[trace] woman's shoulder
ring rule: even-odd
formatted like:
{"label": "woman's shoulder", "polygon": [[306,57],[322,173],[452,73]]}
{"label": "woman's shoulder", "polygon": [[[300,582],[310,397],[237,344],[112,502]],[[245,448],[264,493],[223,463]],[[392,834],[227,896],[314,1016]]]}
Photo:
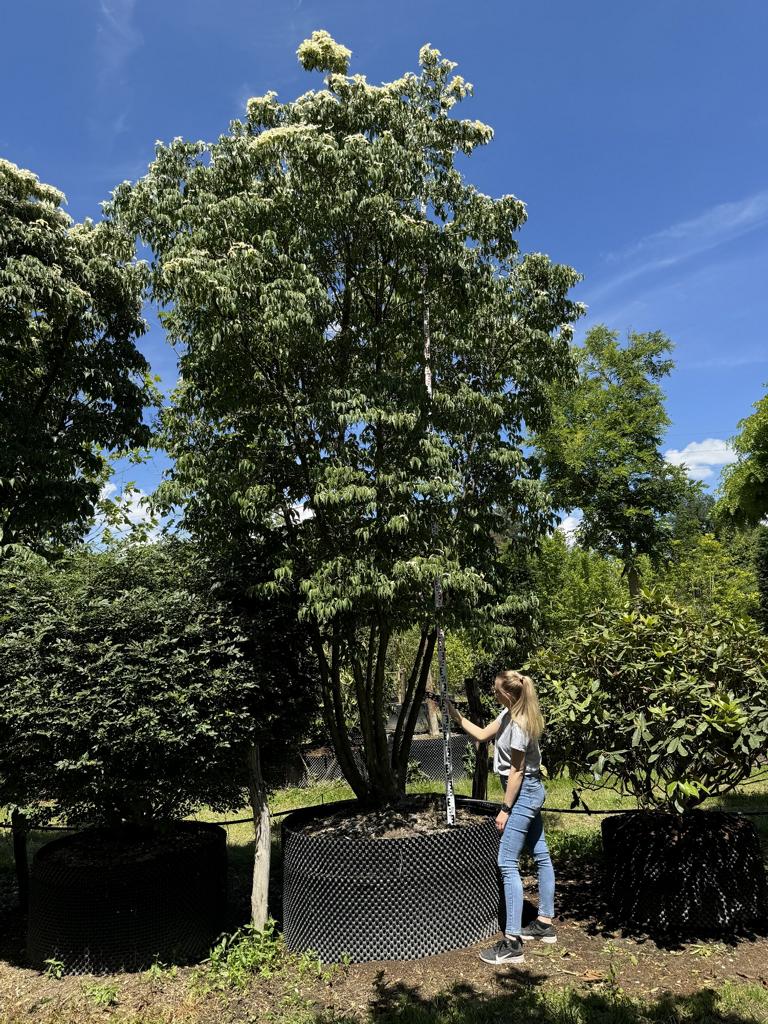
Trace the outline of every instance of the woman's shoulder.
{"label": "woman's shoulder", "polygon": [[531,742],[532,736],[519,722],[513,719],[511,722],[512,735],[518,740],[526,746]]}

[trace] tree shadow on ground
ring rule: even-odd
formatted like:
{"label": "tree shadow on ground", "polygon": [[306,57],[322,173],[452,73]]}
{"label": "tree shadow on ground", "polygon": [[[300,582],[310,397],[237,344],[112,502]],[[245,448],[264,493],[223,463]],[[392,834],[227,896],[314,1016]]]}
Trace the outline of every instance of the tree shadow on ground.
{"label": "tree shadow on ground", "polygon": [[[651,1000],[631,999],[618,989],[603,988],[591,991],[538,987],[543,978],[504,969],[497,971],[495,991],[490,995],[465,984],[458,984],[436,997],[425,997],[418,989],[399,981],[387,984],[381,975],[377,978],[375,994],[369,1005],[370,1019],[381,1024],[528,1024],[676,1024],[685,1020],[695,1024],[757,1024],[764,1021],[768,1012],[768,993],[756,987],[739,998],[726,996],[710,988],[686,995],[663,994]],[[316,1024],[350,1024],[358,1018],[333,1016],[324,1011],[315,1017]]]}

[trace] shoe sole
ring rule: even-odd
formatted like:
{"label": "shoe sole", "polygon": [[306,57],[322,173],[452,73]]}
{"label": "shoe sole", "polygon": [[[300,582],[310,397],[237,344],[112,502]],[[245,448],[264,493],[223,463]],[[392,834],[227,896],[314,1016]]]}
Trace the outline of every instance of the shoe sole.
{"label": "shoe sole", "polygon": [[524,941],[539,941],[546,944],[557,944],[557,936],[545,936],[541,937],[532,935],[527,935],[523,934],[519,937]]}

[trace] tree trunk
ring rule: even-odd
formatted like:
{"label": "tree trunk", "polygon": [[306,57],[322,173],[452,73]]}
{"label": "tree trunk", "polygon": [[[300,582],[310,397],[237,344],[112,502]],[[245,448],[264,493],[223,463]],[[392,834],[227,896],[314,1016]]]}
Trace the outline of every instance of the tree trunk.
{"label": "tree trunk", "polygon": [[[437,711],[432,701],[426,701],[429,726],[429,733],[430,737],[437,737],[441,735],[441,726]],[[430,669],[427,678],[427,688],[434,693],[434,687],[432,673]]]}
{"label": "tree trunk", "polygon": [[634,564],[630,563],[627,567],[626,573],[630,597],[634,600],[640,596],[641,585],[640,584],[640,576],[637,569]]}
{"label": "tree trunk", "polygon": [[423,631],[418,653],[415,659],[407,691],[406,703],[401,708],[393,742],[392,762],[400,792],[405,793],[407,779],[408,757],[418,717],[427,686],[427,679],[433,657],[436,640],[436,631],[433,627],[428,633]]}
{"label": "tree trunk", "polygon": [[760,525],[757,529],[757,539],[755,547],[755,565],[757,580],[759,601],[758,608],[758,619],[764,632],[768,633],[768,527]]}
{"label": "tree trunk", "polygon": [[247,759],[250,800],[253,812],[255,837],[254,850],[254,862],[251,901],[251,921],[257,929],[264,929],[268,918],[268,892],[270,868],[271,843],[270,814],[268,809],[266,792],[261,771],[259,745],[254,745],[249,748]]}
{"label": "tree trunk", "polygon": [[[479,742],[476,746],[476,756],[472,784],[472,799],[487,800],[488,772],[488,742]],[[469,712],[472,721],[481,726],[484,715],[477,683],[473,678],[465,678],[465,690],[468,698]]]}
{"label": "tree trunk", "polygon": [[17,808],[13,808],[11,815],[11,820],[13,843],[13,849],[20,904],[22,910],[26,910],[28,902],[29,884],[28,853],[27,847],[28,827],[26,816]]}

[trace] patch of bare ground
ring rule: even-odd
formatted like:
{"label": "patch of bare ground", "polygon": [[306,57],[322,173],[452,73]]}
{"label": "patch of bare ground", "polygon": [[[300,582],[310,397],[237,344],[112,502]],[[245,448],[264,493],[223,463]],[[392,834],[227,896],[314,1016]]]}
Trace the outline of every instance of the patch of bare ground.
{"label": "patch of bare ground", "polygon": [[[718,987],[725,980],[768,987],[768,937],[763,933],[689,939],[679,942],[626,933],[610,922],[609,910],[601,903],[598,870],[587,867],[569,876],[561,869],[558,880],[558,943],[552,946],[527,943],[522,966],[488,967],[477,957],[484,944],[415,961],[366,963],[346,966],[319,965],[311,956],[298,957],[279,951],[265,973],[246,976],[242,989],[212,977],[209,966],[163,969],[159,966],[143,974],[94,977],[46,976],[24,967],[22,919],[17,909],[7,904],[0,920],[0,1022],[4,1024],[103,1024],[240,1024],[364,1020],[385,1012],[403,992],[411,1002],[428,1003],[450,990],[482,1002],[521,992],[570,988],[580,992],[621,993],[654,1001],[669,993],[675,997]],[[535,895],[535,879],[526,878],[526,891]],[[526,904],[526,917],[534,915],[534,906]]]}

